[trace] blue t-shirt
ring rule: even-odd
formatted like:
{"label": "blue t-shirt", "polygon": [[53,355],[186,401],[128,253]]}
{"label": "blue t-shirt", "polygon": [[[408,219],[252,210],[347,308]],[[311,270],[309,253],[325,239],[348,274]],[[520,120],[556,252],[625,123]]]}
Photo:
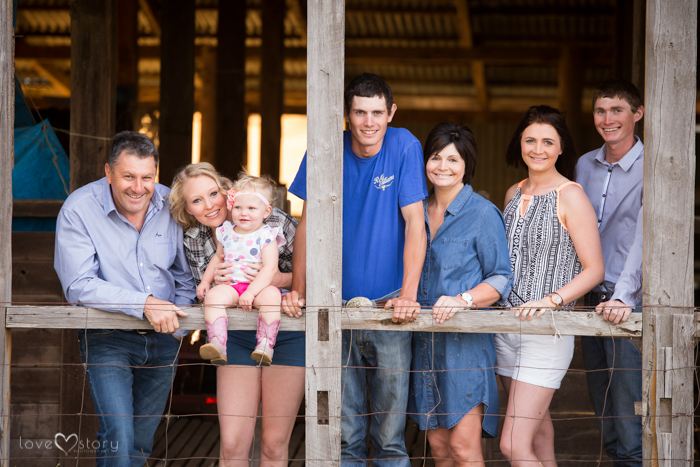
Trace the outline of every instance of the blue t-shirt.
{"label": "blue t-shirt", "polygon": [[[403,253],[405,237],[405,224],[400,208],[422,200],[427,196],[421,144],[408,130],[388,127],[381,150],[372,158],[362,158],[354,154],[351,148],[351,131],[344,131],[343,182],[343,296],[344,301],[360,295],[374,300],[400,288],[403,277]],[[302,199],[306,200],[306,154],[289,191]]]}

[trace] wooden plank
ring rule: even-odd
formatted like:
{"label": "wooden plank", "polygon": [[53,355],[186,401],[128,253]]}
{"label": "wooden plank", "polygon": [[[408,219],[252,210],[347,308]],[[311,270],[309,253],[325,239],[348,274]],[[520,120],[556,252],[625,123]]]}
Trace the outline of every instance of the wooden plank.
{"label": "wooden plank", "polygon": [[[12,402],[19,403],[60,403],[60,377],[61,369],[57,367],[39,368],[13,367],[12,370]],[[43,383],[37,384],[38,380]]]}
{"label": "wooden plank", "polygon": [[61,285],[52,263],[44,261],[14,261],[12,274],[13,284],[13,292],[20,294],[46,293],[55,294],[62,294],[62,290]]}
{"label": "wooden plank", "polygon": [[200,430],[203,420],[199,418],[189,418],[189,422],[186,427],[181,433],[176,440],[174,439],[169,442],[170,449],[165,460],[159,461],[156,466],[164,467],[165,465],[182,466],[188,459],[201,439],[203,434]]}
{"label": "wooden plank", "polygon": [[[12,246],[11,242],[12,208],[12,172],[14,160],[14,45],[13,4],[9,1],[2,1],[0,5],[0,236],[3,240],[0,244],[0,305],[11,302],[12,282]],[[0,333],[0,399],[0,457],[3,467],[9,465],[10,449],[10,390],[11,332],[4,326]],[[0,317],[5,323],[5,311],[0,309]]]}
{"label": "wooden plank", "polygon": [[219,12],[218,21],[221,26],[217,30],[217,62],[216,93],[217,98],[216,137],[216,167],[221,173],[233,178],[247,162],[247,120],[245,96],[245,70],[247,49],[245,45],[246,35],[246,16],[247,2],[241,1],[219,2]]}
{"label": "wooden plank", "polygon": [[213,445],[219,440],[220,436],[218,423],[216,423],[205,421],[200,428],[200,430],[203,434],[202,438],[199,442],[195,450],[192,454],[192,458],[186,462],[185,467],[198,467],[208,459],[205,459],[209,454]]}
{"label": "wooden plank", "polygon": [[[644,420],[643,445],[644,466],[661,465],[673,458],[693,459],[692,442],[677,448],[681,440],[672,435],[668,441],[663,433],[670,433],[668,421],[673,415],[671,405],[657,390],[654,356],[657,348],[673,346],[673,314],[691,314],[694,299],[693,262],[694,222],[696,77],[697,67],[697,3],[680,0],[647,0],[645,101],[644,220],[643,299],[644,303],[643,376],[643,400],[646,404],[648,417]],[[674,376],[674,399],[693,397],[692,380],[680,381]],[[672,421],[673,433],[684,433],[692,429],[692,420],[681,417]],[[674,446],[672,454],[665,450],[667,446]],[[677,425],[688,424],[684,429]]]}
{"label": "wooden plank", "polygon": [[[440,325],[435,324],[430,313],[424,312],[414,322],[402,325],[391,322],[391,312],[385,310],[369,311],[347,308],[341,313],[329,313],[329,323],[339,322],[343,329],[448,332],[490,333],[502,332],[529,335],[554,335],[557,330],[563,335],[626,337],[641,337],[641,316],[634,314],[627,321],[617,326],[610,325],[594,312],[554,312],[543,318],[530,321],[522,321],[514,316],[510,310],[489,310],[457,312],[451,319]],[[7,307],[7,328],[98,329],[152,329],[148,322],[120,313],[114,313],[87,307],[64,305],[60,306],[17,306]],[[229,329],[254,330],[256,325],[257,312],[228,308]],[[202,309],[197,307],[183,309],[190,315],[180,320],[182,329],[205,329]],[[309,316],[296,319],[283,316],[281,330],[308,331]],[[318,335],[316,327],[311,335]]]}
{"label": "wooden plank", "polygon": [[19,437],[33,439],[50,438],[55,436],[59,422],[60,412],[60,405],[57,403],[12,403],[12,410],[10,423],[12,435],[15,439]]}
{"label": "wooden plank", "polygon": [[161,20],[162,35],[161,40],[160,104],[159,132],[161,161],[159,175],[160,183],[170,185],[177,170],[183,166],[191,163],[192,135],[192,126],[194,106],[195,47],[194,43],[195,19],[195,9],[194,0],[171,0],[162,3]]}
{"label": "wooden plank", "polygon": [[116,102],[116,0],[73,0],[70,7],[71,25],[71,76],[70,129],[72,133],[70,137],[70,187],[71,191],[104,176],[104,166],[107,160],[112,138],[115,130]]}
{"label": "wooden plank", "polygon": [[60,210],[65,200],[28,200],[13,200],[13,217],[31,217],[46,218],[57,217]]}
{"label": "wooden plank", "polygon": [[54,255],[55,232],[12,232],[12,260],[33,261],[49,261],[53,264]]}
{"label": "wooden plank", "polygon": [[[338,310],[341,303],[342,281],[342,255],[337,245],[342,245],[343,147],[343,119],[344,52],[345,12],[344,0],[313,1],[307,3],[308,45],[307,76],[308,143],[307,158],[307,303],[317,307],[307,307],[306,318],[306,401],[305,424],[306,430],[305,465],[311,467],[340,466],[341,363],[341,313],[329,312],[328,322],[329,333],[327,342],[318,340],[318,306]],[[328,392],[328,424],[320,424],[318,403],[319,393]]]}
{"label": "wooden plank", "polygon": [[692,465],[693,439],[694,393],[693,394],[695,362],[693,334],[694,330],[694,316],[687,314],[674,314],[673,319],[673,343],[672,364],[673,370],[672,387],[672,412],[674,416],[672,420],[672,432],[673,442],[672,453],[673,465],[678,467]]}
{"label": "wooden plank", "polygon": [[262,18],[263,22],[262,41],[263,51],[261,67],[260,84],[261,93],[260,104],[261,125],[260,162],[260,173],[270,175],[275,181],[279,182],[280,167],[281,121],[283,107],[284,85],[284,20],[286,11],[285,0],[265,0],[262,7]]}

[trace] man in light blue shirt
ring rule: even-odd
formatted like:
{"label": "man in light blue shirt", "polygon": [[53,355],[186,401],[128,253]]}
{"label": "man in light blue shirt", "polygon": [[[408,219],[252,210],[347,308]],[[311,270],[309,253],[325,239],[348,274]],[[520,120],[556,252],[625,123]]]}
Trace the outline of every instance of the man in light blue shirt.
{"label": "man in light blue shirt", "polygon": [[106,177],[76,190],[66,200],[58,216],[55,249],[55,267],[68,302],[149,320],[154,330],[144,331],[89,329],[78,331],[82,363],[87,364],[87,377],[101,426],[97,436],[100,446],[96,453],[98,466],[143,466],[152,449],[154,435],[164,409],[176,369],[180,340],[172,334],[179,330],[178,316],[187,316],[177,305],[191,306],[195,297],[195,285],[184,254],[182,229],[169,214],[168,188],[156,183],[158,152],[149,137],[133,132],[121,132],[114,137],[108,162],[105,166]]}
{"label": "man in light blue shirt", "polygon": [[[576,170],[576,181],[581,184],[597,213],[601,244],[605,263],[605,281],[585,296],[585,305],[596,306],[596,312],[613,324],[626,321],[635,306],[641,303],[642,279],[643,143],[634,134],[635,123],[643,117],[644,109],[637,87],[624,80],[609,80],[598,87],[593,96],[593,111],[595,127],[606,142],[602,148],[589,152],[579,159]],[[582,347],[590,397],[599,420],[603,443],[608,456],[613,459],[615,467],[642,466],[642,432],[641,417],[635,417],[634,402],[642,400],[641,354],[638,345],[628,339],[592,337],[582,337]]]}

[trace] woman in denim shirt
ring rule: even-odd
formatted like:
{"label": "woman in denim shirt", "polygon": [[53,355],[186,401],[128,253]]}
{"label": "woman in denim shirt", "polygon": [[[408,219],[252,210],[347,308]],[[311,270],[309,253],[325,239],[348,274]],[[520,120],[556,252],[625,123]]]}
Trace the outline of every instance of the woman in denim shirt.
{"label": "woman in denim shirt", "polygon": [[[504,220],[498,208],[474,192],[470,184],[474,173],[477,157],[476,143],[472,133],[467,127],[442,122],[430,132],[424,148],[427,177],[435,187],[424,203],[428,248],[418,291],[418,300],[421,306],[432,307],[434,319],[439,326],[459,310],[488,307],[511,292],[512,276]],[[428,430],[428,437],[436,466],[453,465],[453,461],[483,462],[481,447],[482,432],[493,437],[497,435],[499,403],[495,372],[495,351],[493,334],[415,332],[413,336],[413,355],[409,412],[422,430]]]}

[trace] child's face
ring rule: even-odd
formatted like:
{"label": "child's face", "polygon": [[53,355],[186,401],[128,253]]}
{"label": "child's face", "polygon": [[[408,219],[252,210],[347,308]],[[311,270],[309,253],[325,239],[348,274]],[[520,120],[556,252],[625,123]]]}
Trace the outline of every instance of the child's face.
{"label": "child's face", "polygon": [[253,232],[261,227],[265,218],[270,214],[272,207],[266,206],[264,202],[256,196],[252,194],[239,194],[236,197],[233,207],[231,211],[232,215],[233,224],[243,232]]}

